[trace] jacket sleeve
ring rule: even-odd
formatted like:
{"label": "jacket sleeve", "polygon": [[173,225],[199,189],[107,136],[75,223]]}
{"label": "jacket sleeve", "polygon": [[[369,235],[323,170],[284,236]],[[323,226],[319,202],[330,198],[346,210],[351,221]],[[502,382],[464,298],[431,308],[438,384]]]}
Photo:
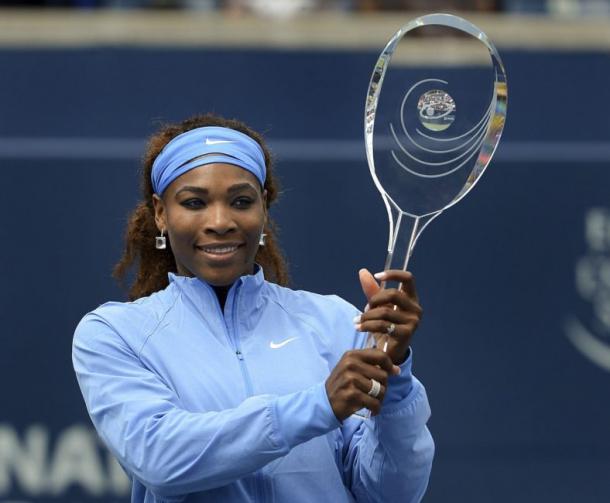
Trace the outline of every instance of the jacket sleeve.
{"label": "jacket sleeve", "polygon": [[73,366],[91,418],[101,438],[130,474],[160,497],[168,498],[222,486],[250,474],[276,458],[285,455],[294,446],[335,429],[339,424],[328,401],[323,383],[302,391],[283,396],[261,395],[248,398],[236,408],[222,411],[196,412],[186,410],[175,393],[159,376],[144,365],[132,347],[102,318],[90,313],[81,322],[76,330],[73,346]]}
{"label": "jacket sleeve", "polygon": [[421,500],[427,488],[434,452],[434,443],[426,424],[430,414],[430,408],[424,387],[411,373],[411,354],[401,366],[401,375],[390,377],[388,389],[380,415],[367,420],[350,418],[343,423],[342,430],[344,441],[343,453],[344,465],[344,479],[358,502],[378,502],[399,501],[409,503],[415,503]]}

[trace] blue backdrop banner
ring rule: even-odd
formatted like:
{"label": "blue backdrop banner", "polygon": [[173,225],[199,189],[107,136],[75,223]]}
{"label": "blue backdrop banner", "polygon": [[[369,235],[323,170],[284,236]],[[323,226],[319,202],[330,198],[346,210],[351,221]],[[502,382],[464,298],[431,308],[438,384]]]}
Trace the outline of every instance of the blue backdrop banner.
{"label": "blue backdrop banner", "polygon": [[[2,264],[0,374],[4,399],[0,419],[0,503],[116,503],[128,501],[129,485],[120,468],[104,450],[90,424],[71,367],[71,337],[82,315],[106,300],[126,298],[111,279],[111,268],[120,255],[126,216],[138,199],[138,168],[147,137],[160,123],[207,111],[240,118],[265,134],[277,156],[276,171],[282,182],[282,197],[273,211],[291,267],[293,287],[338,294],[361,307],[365,302],[356,276],[358,268],[381,269],[387,238],[386,211],[369,175],[364,152],[362,120],[366,88],[377,54],[368,52],[89,48],[74,50],[1,50],[0,55],[0,162],[2,177],[0,255]],[[433,411],[430,427],[438,447],[426,503],[602,502],[610,499],[610,404],[610,126],[610,54],[502,51],[509,80],[509,111],[507,127],[496,157],[474,192],[425,230],[411,262],[426,315],[414,342],[415,371],[427,387]]]}

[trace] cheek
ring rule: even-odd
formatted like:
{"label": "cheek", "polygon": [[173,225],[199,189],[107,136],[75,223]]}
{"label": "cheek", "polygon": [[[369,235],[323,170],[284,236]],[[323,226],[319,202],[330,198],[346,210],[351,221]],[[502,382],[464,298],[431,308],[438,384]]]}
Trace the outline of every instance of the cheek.
{"label": "cheek", "polygon": [[194,214],[190,214],[183,211],[176,211],[174,212],[168,213],[168,232],[171,232],[170,237],[175,241],[189,240],[196,234],[198,229],[196,216]]}
{"label": "cheek", "polygon": [[247,227],[247,232],[252,235],[256,235],[257,241],[260,234],[263,230],[265,220],[263,211],[254,215],[248,220]]}

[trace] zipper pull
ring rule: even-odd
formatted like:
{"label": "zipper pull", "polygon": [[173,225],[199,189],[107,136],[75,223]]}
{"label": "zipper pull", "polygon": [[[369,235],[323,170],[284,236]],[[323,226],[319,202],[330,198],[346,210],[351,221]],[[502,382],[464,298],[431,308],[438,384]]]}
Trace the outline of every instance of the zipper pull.
{"label": "zipper pull", "polygon": [[240,352],[242,351],[237,350],[236,353],[237,358],[241,361],[245,360],[244,359],[244,357],[242,353]]}

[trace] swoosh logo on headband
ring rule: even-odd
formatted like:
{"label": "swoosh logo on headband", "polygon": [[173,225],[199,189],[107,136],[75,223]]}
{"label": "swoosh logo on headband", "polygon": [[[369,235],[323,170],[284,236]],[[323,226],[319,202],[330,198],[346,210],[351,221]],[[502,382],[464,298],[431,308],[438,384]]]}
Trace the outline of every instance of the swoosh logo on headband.
{"label": "swoosh logo on headband", "polygon": [[205,144],[208,145],[224,144],[229,143],[234,143],[234,141],[224,140],[216,140],[208,138],[205,139]]}

